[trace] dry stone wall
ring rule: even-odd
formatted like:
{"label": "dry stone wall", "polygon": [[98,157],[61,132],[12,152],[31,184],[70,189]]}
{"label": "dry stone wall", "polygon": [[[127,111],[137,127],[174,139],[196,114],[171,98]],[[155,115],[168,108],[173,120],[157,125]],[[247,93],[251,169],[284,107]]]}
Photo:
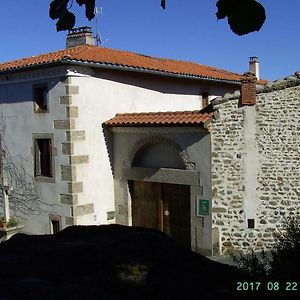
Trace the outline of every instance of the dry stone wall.
{"label": "dry stone wall", "polygon": [[[300,108],[300,79],[295,75],[263,86],[257,85],[256,106],[239,106],[240,93],[231,94],[214,100],[215,117],[210,125],[212,144],[212,187],[213,191],[212,208],[213,231],[217,236],[219,252],[224,253],[233,248],[244,251],[272,248],[274,230],[282,228],[283,217],[300,212]],[[249,228],[248,219],[254,220],[254,228]]]}

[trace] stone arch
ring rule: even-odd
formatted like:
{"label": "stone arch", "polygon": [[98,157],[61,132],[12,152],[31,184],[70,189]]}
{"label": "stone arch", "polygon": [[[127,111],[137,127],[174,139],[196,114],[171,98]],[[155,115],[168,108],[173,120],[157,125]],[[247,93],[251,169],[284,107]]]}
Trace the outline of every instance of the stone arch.
{"label": "stone arch", "polygon": [[165,137],[157,136],[151,136],[140,140],[139,141],[135,143],[130,152],[128,157],[127,166],[133,166],[135,162],[136,157],[148,148],[154,145],[162,144],[166,144],[172,149],[178,154],[179,158],[181,161],[183,166],[182,169],[191,169],[191,163],[188,162],[188,156],[185,150],[183,150],[181,146],[173,140]]}

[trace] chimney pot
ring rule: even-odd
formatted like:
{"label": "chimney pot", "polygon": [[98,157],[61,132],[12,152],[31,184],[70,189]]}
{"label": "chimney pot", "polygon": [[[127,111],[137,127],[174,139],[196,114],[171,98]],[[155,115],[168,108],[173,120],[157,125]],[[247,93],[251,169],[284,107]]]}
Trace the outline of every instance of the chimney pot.
{"label": "chimney pot", "polygon": [[86,27],[81,27],[75,28],[69,31],[67,35],[66,46],[66,48],[69,48],[74,47],[80,45],[95,45],[95,41],[93,36],[92,33],[91,27],[85,26]]}
{"label": "chimney pot", "polygon": [[259,61],[258,57],[254,56],[252,56],[251,58],[250,56],[249,63],[249,72],[253,73],[256,77],[258,81],[260,79],[259,70]]}

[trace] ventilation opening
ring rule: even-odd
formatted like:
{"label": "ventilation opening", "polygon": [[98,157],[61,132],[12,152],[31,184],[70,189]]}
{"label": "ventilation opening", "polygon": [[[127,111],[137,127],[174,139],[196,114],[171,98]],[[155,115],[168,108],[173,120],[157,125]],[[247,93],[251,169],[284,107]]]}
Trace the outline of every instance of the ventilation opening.
{"label": "ventilation opening", "polygon": [[255,228],[255,220],[253,219],[248,219],[248,228],[253,228],[251,229]]}

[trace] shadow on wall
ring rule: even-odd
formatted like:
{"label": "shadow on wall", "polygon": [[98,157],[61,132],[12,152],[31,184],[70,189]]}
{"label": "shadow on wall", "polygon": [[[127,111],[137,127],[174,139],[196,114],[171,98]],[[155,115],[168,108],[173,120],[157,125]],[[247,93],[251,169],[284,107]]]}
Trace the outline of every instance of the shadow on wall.
{"label": "shadow on wall", "polygon": [[[207,79],[202,85],[200,80],[195,80],[179,78],[177,77],[175,78],[158,75],[153,74],[153,75],[134,72],[127,72],[125,77],[124,75],[124,71],[115,71],[102,69],[99,73],[95,72],[94,76],[99,78],[124,84],[137,87],[144,88],[149,90],[156,91],[162,93],[180,95],[201,95],[204,89],[205,91],[209,90],[213,92],[216,87],[216,82],[209,82]],[[219,81],[217,84],[217,88],[219,92],[218,95],[222,95],[229,91],[228,85],[223,85]],[[232,86],[232,93],[239,88],[238,84]]]}
{"label": "shadow on wall", "polygon": [[[47,86],[48,91],[56,90],[56,86],[66,79],[64,78],[55,78],[57,79],[31,80],[33,81],[20,82],[16,83],[7,81],[5,85],[0,85],[0,104],[12,104],[17,103],[34,102],[34,86],[42,84]],[[52,95],[54,96],[47,100],[51,101],[55,99],[56,95]],[[65,90],[61,89],[61,95],[58,96],[64,95]]]}
{"label": "shadow on wall", "polygon": [[112,172],[112,175],[114,175],[114,165],[113,148],[113,133],[109,130],[108,126],[106,126],[103,122],[102,126],[102,130],[108,155],[110,164],[110,168]]}

